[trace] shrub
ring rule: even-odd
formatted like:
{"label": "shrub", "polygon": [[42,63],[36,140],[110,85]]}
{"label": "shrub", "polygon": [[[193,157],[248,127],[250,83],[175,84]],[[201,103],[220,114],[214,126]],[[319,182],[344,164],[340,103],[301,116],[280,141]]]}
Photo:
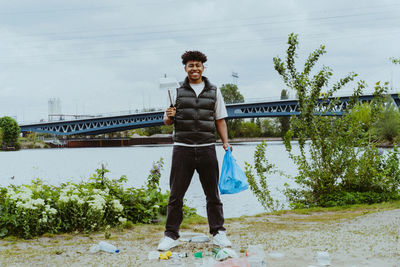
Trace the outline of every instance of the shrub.
{"label": "shrub", "polygon": [[18,139],[20,132],[20,128],[17,123],[13,118],[7,116],[5,117],[0,118],[0,127],[2,130],[2,147],[5,148],[9,147],[13,147],[17,149],[19,148]]}
{"label": "shrub", "polygon": [[377,120],[373,127],[374,132],[380,141],[386,141],[392,144],[395,138],[399,135],[400,129],[400,113],[397,107],[390,103],[387,103],[384,108],[381,116],[379,120]]}
{"label": "shrub", "polygon": [[[77,183],[64,183],[59,186],[50,186],[45,184],[39,179],[35,180],[29,185],[15,186],[11,185],[6,188],[0,188],[0,237],[15,235],[20,237],[29,238],[46,233],[57,233],[77,231],[84,232],[90,232],[111,226],[124,225],[129,221],[135,223],[149,223],[161,216],[166,214],[166,207],[168,203],[169,192],[163,193],[159,187],[160,171],[163,165],[162,158],[153,167],[145,185],[140,188],[124,188],[123,184],[128,180],[125,176],[115,179],[110,179],[105,176],[109,171],[103,168],[97,170],[86,182]],[[185,206],[186,216],[192,215],[196,211]]]}

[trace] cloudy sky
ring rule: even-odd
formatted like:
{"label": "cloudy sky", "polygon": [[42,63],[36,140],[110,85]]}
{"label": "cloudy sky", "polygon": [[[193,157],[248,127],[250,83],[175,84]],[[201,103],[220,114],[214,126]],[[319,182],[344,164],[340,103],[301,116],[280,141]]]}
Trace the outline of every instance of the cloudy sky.
{"label": "cloudy sky", "polygon": [[[352,70],[369,85],[368,94],[376,81],[390,81],[394,91],[400,92],[400,66],[390,63],[389,57],[400,57],[400,3],[395,0],[376,1],[372,0],[286,0],[276,1],[254,0],[241,1],[235,0],[196,1],[192,0],[92,1],[73,0],[65,1],[31,1],[27,0],[11,1],[0,0],[0,116],[6,115],[16,117],[19,122],[47,119],[49,98],[60,98],[64,114],[97,114],[139,109],[166,105],[167,92],[159,89],[159,78],[166,75],[182,81],[185,76],[180,57],[184,50],[202,50],[208,57],[205,74],[217,85],[233,82],[232,71],[240,74],[237,83],[246,100],[278,98],[284,85],[273,67],[272,58],[277,55],[284,57],[288,33],[298,33],[300,42],[298,64],[299,70],[308,54],[323,43],[328,53],[322,58],[318,67],[322,65],[330,66],[334,72],[333,82]],[[341,93],[351,92],[351,85]]]}

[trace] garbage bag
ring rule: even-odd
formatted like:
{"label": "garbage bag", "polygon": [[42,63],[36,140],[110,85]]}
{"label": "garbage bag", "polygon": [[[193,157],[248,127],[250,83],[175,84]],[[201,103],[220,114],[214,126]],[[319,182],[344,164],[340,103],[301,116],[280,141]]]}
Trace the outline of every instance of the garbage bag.
{"label": "garbage bag", "polygon": [[230,149],[228,149],[225,154],[222,165],[221,175],[219,181],[219,189],[221,194],[233,194],[238,193],[244,190],[248,189],[248,183],[247,178],[236,162],[234,158]]}

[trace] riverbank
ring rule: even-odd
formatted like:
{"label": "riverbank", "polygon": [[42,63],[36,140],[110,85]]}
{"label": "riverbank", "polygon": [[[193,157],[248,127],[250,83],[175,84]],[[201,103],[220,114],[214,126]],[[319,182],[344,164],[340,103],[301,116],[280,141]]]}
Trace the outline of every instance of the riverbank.
{"label": "riverbank", "polygon": [[[31,141],[24,138],[20,138],[21,149],[30,149],[53,148],[67,148],[90,147],[118,147],[140,145],[150,145],[169,144],[173,144],[173,140],[171,135],[162,135],[158,136],[149,136],[151,137],[144,136],[132,138],[112,138],[106,139],[102,138],[82,139],[68,139],[60,141],[56,139],[51,139],[43,141],[39,140]],[[229,143],[235,144],[249,142],[274,141],[282,141],[282,138],[276,137],[261,137],[257,138],[241,138],[231,139]],[[221,140],[217,140],[216,144],[217,143],[221,143]]]}
{"label": "riverbank", "polygon": [[[316,253],[321,250],[329,253],[332,266],[399,266],[400,258],[400,201],[390,203],[354,206],[345,209],[341,208],[300,210],[296,211],[283,211],[255,216],[227,219],[225,225],[233,245],[232,247],[241,257],[249,244],[261,244],[265,251],[265,258],[269,267],[280,266],[317,266]],[[170,261],[154,260],[148,260],[147,256],[150,251],[155,250],[158,242],[162,236],[164,228],[163,224],[155,225],[136,225],[129,229],[115,229],[111,231],[111,238],[107,241],[114,244],[122,251],[118,254],[97,253],[93,254],[89,252],[89,248],[94,244],[104,239],[105,233],[81,234],[47,235],[31,240],[24,240],[12,238],[0,239],[0,266],[137,266],[167,266]],[[187,266],[194,266],[194,260],[193,253],[197,251],[211,251],[214,246],[210,243],[196,244],[183,242],[171,251],[186,252],[190,255],[183,260]],[[182,226],[182,231],[208,233],[208,225],[205,218],[185,220]]]}

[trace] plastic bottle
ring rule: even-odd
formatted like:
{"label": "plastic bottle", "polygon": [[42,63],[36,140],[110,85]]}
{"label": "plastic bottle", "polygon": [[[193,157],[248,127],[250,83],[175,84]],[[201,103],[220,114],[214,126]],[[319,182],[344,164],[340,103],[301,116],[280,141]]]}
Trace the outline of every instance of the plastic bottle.
{"label": "plastic bottle", "polygon": [[119,253],[119,249],[118,249],[113,245],[109,243],[104,241],[100,241],[98,244],[94,245],[90,248],[90,251],[93,253],[95,253],[99,251],[102,251],[110,253]]}
{"label": "plastic bottle", "polygon": [[172,252],[172,253],[171,257],[174,258],[184,258],[188,257],[188,254],[185,252],[179,252],[181,253],[176,252]]}
{"label": "plastic bottle", "polygon": [[265,267],[266,265],[265,257],[265,253],[262,245],[260,244],[256,245],[249,245],[246,255],[248,256],[248,262],[250,266],[251,267]]}

